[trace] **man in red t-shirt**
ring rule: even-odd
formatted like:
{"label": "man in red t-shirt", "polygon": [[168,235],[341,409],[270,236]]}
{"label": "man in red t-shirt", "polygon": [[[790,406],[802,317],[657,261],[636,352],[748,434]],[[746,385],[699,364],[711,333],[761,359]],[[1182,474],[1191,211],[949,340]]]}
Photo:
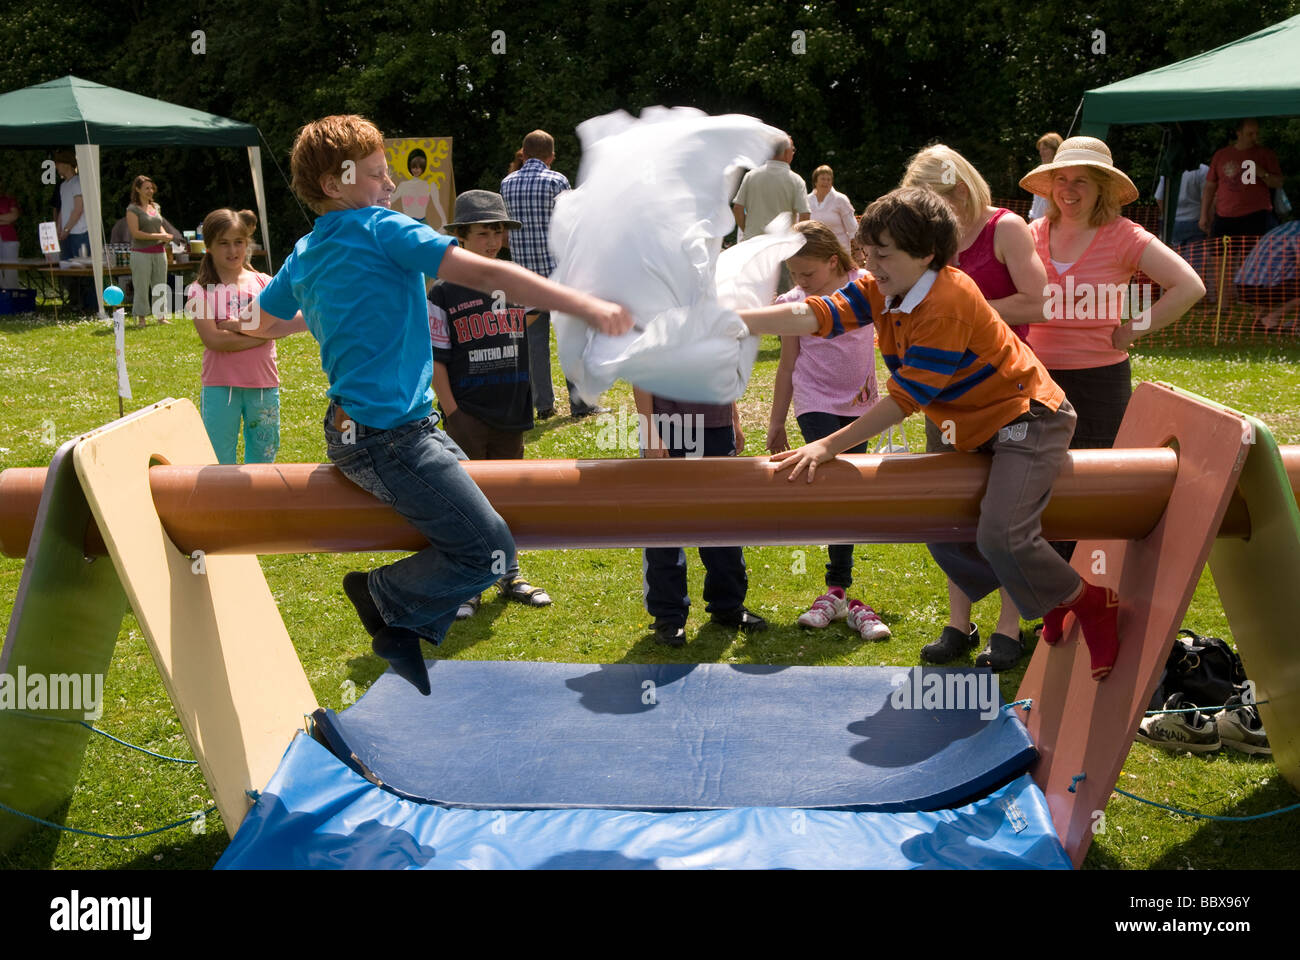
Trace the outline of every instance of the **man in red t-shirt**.
{"label": "man in red t-shirt", "polygon": [[1200,228],[1211,236],[1238,235],[1259,236],[1271,227],[1270,215],[1273,209],[1272,190],[1281,186],[1284,179],[1274,151],[1258,145],[1259,125],[1255,118],[1247,118],[1239,122],[1234,143],[1216,152],[1211,163],[1202,198]]}

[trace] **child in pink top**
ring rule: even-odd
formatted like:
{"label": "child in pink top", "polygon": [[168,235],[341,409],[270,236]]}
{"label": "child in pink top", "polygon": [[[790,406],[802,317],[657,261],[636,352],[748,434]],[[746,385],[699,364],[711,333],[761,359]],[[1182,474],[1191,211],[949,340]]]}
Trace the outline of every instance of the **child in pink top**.
{"label": "child in pink top", "polygon": [[246,463],[273,462],[279,446],[279,383],[275,342],[218,329],[217,322],[239,317],[240,311],[251,303],[272,278],[247,267],[249,249],[257,221],[252,212],[221,209],[209,214],[202,225],[207,248],[196,279],[187,291],[187,310],[205,347],[202,363],[201,415],[219,463],[234,464],[242,420]]}
{"label": "child in pink top", "polygon": [[[872,327],[867,326],[833,339],[810,336],[783,336],[767,439],[767,450],[773,454],[790,449],[785,424],[793,395],[795,415],[806,444],[828,436],[854,421],[878,399]],[[776,298],[776,303],[799,302],[810,296],[828,295],[866,274],[855,267],[833,231],[820,221],[804,221],[794,228],[808,239],[801,251],[786,262],[797,287]],[[827,589],[798,620],[800,626],[821,628],[836,620],[849,618],[852,628],[865,639],[880,640],[890,637],[890,630],[869,606],[845,596],[852,582],[853,544],[830,544],[825,579]],[[844,452],[866,453],[866,442]]]}

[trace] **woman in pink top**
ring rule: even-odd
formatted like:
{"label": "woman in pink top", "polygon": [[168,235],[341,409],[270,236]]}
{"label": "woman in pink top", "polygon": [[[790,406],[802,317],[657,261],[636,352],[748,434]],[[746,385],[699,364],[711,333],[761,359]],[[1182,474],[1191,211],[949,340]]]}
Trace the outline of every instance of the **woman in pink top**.
{"label": "woman in pink top", "polygon": [[[771,454],[790,449],[785,421],[793,398],[796,419],[806,444],[830,435],[855,420],[877,399],[872,327],[864,327],[832,339],[809,336],[783,336],[767,436],[767,449]],[[800,302],[810,296],[828,295],[865,274],[854,266],[847,252],[827,225],[811,219],[797,224],[794,229],[808,238],[798,253],[786,261],[796,287],[776,298],[776,302]],[[848,619],[851,627],[866,640],[884,640],[891,632],[871,607],[845,596],[852,582],[853,544],[829,545],[825,579],[827,589],[798,620],[800,626],[821,628],[836,620]],[[844,452],[865,453],[865,443]]]}
{"label": "woman in pink top", "polygon": [[201,415],[220,464],[234,464],[242,419],[245,444],[245,462],[273,462],[279,446],[279,385],[275,342],[218,329],[217,321],[238,317],[272,278],[247,268],[248,255],[257,220],[253,212],[218,209],[204,219],[203,230],[207,250],[200,265],[196,281],[188,288],[186,309],[205,347],[202,363]]}
{"label": "woman in pink top", "polygon": [[[1205,295],[1204,285],[1191,266],[1157,238],[1119,213],[1121,206],[1135,200],[1139,193],[1129,178],[1114,165],[1106,143],[1091,137],[1073,137],[1062,143],[1053,161],[1037,167],[1020,181],[1021,187],[1048,200],[1048,213],[1029,227],[1047,276],[1046,322],[1034,328],[1031,344],[1053,378],[1063,389],[1079,416],[1071,448],[1111,448],[1132,392],[1128,348],[1138,339],[1175,321]],[[1130,288],[1130,281],[1139,269],[1165,291],[1152,305],[1152,287]],[[1059,545],[1067,560],[1074,548],[1072,543]]]}
{"label": "woman in pink top", "polygon": [[[1119,213],[1121,206],[1136,199],[1139,193],[1128,177],[1113,165],[1108,146],[1093,137],[1075,137],[1063,142],[1053,162],[1038,166],[1020,181],[1023,188],[1048,199],[1048,213],[1029,227],[1048,277],[1047,321],[1033,330],[1033,348],[1079,414],[1072,448],[1111,448],[1132,391],[1128,349],[1136,340],[1173,322],[1204,296],[1205,286],[1190,265],[1154,236]],[[1139,269],[1165,291],[1153,304],[1151,286],[1130,289],[1130,281]]]}
{"label": "woman in pink top", "polygon": [[[960,233],[957,255],[951,263],[971,276],[983,295],[1022,340],[1029,341],[1029,324],[1042,322],[1046,275],[1035,251],[1027,224],[1015,212],[992,206],[988,183],[961,154],[944,145],[933,145],[912,156],[900,186],[926,188],[941,196],[957,216]],[[963,656],[978,643],[978,630],[971,621],[971,599],[949,579],[948,588],[950,618],[939,639],[921,649],[922,660],[940,664]],[[1012,667],[1023,654],[1019,611],[1007,591],[1002,589],[999,619],[986,647],[978,654],[975,663],[999,671]],[[926,418],[927,453],[949,450],[954,439]]]}

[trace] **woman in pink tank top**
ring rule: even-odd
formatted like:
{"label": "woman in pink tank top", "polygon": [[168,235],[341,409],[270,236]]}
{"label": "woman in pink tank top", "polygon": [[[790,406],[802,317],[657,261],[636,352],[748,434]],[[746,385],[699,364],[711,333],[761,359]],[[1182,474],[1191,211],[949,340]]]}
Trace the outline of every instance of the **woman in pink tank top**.
{"label": "woman in pink tank top", "polygon": [[[956,214],[961,232],[957,255],[952,264],[971,276],[984,296],[1022,340],[1029,341],[1028,324],[1044,321],[1046,273],[1036,254],[1027,223],[1012,211],[992,206],[990,190],[985,180],[962,155],[942,144],[923,149],[910,160],[901,186],[926,187],[942,197]],[[963,656],[978,643],[978,630],[970,620],[972,602],[952,581],[948,581],[950,619],[937,641],[922,648],[922,659],[940,664]],[[997,671],[1012,667],[1023,654],[1019,611],[1005,589],[1000,590],[1001,608],[995,631],[975,661],[977,666],[988,666]],[[926,418],[927,452],[943,452],[946,448],[940,428]]]}

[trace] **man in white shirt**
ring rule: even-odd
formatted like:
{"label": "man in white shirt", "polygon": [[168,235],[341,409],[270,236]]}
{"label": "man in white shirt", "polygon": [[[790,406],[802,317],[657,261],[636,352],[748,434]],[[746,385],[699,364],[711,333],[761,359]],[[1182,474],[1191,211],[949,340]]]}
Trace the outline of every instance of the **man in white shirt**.
{"label": "man in white shirt", "polygon": [[[1201,163],[1196,169],[1184,171],[1180,183],[1174,225],[1170,243],[1174,246],[1205,238],[1206,234],[1201,231],[1199,224],[1203,193],[1209,169],[1208,164]],[[1161,225],[1164,221],[1164,202],[1167,179],[1162,176],[1155,192],[1155,196],[1160,213]]]}
{"label": "man in white shirt", "polygon": [[[66,260],[89,255],[89,234],[84,208],[84,201],[74,151],[64,149],[55,152],[54,157],[56,171],[63,180],[59,187],[60,203],[58,226],[58,237],[61,247],[61,259]],[[67,281],[66,285],[69,293],[70,305],[89,313],[97,310],[98,305],[96,295],[90,281],[84,278],[76,277]]]}
{"label": "man in white shirt", "polygon": [[745,176],[733,200],[733,210],[737,224],[746,239],[761,236],[769,223],[781,213],[790,212],[796,222],[810,219],[806,185],[803,180],[790,169],[795,150],[792,140],[788,137],[778,143],[772,159],[759,168],[749,171]]}

